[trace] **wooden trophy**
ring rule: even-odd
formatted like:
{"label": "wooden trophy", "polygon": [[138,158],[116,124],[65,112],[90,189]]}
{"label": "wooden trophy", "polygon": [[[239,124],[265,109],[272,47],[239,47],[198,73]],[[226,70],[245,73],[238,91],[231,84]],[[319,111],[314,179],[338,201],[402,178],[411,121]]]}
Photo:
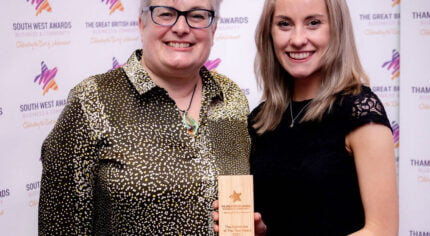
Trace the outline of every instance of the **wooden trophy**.
{"label": "wooden trophy", "polygon": [[253,175],[226,175],[218,177],[219,219],[219,236],[254,236],[254,215],[253,192]]}

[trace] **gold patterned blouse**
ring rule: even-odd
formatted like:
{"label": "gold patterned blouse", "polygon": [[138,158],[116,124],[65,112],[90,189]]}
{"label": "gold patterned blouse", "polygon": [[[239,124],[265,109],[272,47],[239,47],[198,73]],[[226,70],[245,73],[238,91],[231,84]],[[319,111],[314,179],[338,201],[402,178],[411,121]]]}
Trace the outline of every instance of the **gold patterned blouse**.
{"label": "gold patterned blouse", "polygon": [[200,73],[203,84],[203,94],[198,133],[191,136],[184,126],[175,103],[164,89],[155,85],[140,63],[141,51],[137,50],[130,58],[124,67],[88,78],[71,90],[67,104],[53,129],[42,146],[43,174],[39,210],[39,235],[216,235],[212,230],[211,204],[217,197],[217,176],[228,174],[248,174],[250,141],[247,129],[248,103],[240,88],[226,77],[201,67]]}

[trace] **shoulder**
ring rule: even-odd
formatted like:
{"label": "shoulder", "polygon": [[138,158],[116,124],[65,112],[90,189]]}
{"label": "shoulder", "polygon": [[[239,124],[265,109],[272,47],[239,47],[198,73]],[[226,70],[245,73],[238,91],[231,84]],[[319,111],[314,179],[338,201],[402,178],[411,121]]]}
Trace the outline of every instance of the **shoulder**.
{"label": "shoulder", "polygon": [[[78,84],[70,91],[67,104],[65,109],[71,110],[74,112],[67,115],[73,116],[79,113],[82,124],[86,124],[90,128],[91,136],[100,139],[109,129],[109,116],[105,111],[105,103],[101,96],[103,93],[107,94],[113,92],[108,88],[116,86],[112,81],[119,79],[118,75],[123,74],[124,73],[122,69],[117,69],[106,73],[92,76],[85,79]],[[121,95],[115,94],[116,97]]]}
{"label": "shoulder", "polygon": [[243,92],[242,91],[238,85],[232,80],[226,76],[222,74],[212,71],[210,71],[210,73],[212,77],[217,84],[224,93],[239,93],[244,96]]}
{"label": "shoulder", "polygon": [[352,113],[350,114],[354,117],[359,117],[368,115],[370,113],[385,116],[385,111],[384,107],[382,103],[376,94],[372,92],[370,88],[366,86],[362,86],[360,93],[347,95],[344,97],[345,101],[345,108],[349,109]]}
{"label": "shoulder", "polygon": [[216,94],[218,94],[223,102],[221,108],[223,116],[228,117],[240,117],[241,120],[246,120],[249,113],[249,108],[248,101],[245,95],[239,86],[233,81],[226,76],[216,72],[210,71],[210,76],[213,80],[213,82],[217,85],[210,88],[216,87]]}
{"label": "shoulder", "polygon": [[266,102],[263,102],[261,103],[256,107],[252,110],[249,116],[249,121],[251,121],[252,122],[255,118],[257,115],[261,110],[265,103]]}
{"label": "shoulder", "polygon": [[80,82],[73,88],[71,90],[70,95],[75,96],[82,97],[86,96],[87,97],[93,97],[91,96],[101,91],[99,89],[105,89],[110,86],[114,86],[115,82],[119,82],[119,78],[126,78],[125,73],[122,68],[117,68],[119,69],[112,70],[105,73],[95,75],[88,77]]}
{"label": "shoulder", "polygon": [[256,122],[256,117],[261,110],[265,102],[262,102],[256,107],[252,110],[248,117],[248,130],[252,138],[253,139],[259,135],[257,135],[257,131],[253,126]]}
{"label": "shoulder", "polygon": [[[80,108],[87,114],[94,114],[99,113],[104,110],[104,105],[102,97],[103,95],[110,94],[109,97],[113,97],[112,92],[117,85],[118,87],[118,83],[122,83],[120,78],[124,78],[126,79],[124,71],[120,68],[104,73],[91,76],[78,83],[75,87],[71,89],[68,98],[68,104],[79,104]],[[113,94],[116,96],[121,96],[118,94]]]}
{"label": "shoulder", "polygon": [[218,73],[216,72],[210,71],[211,75],[215,82],[219,87],[222,93],[223,97],[229,101],[233,102],[237,102],[247,106],[248,108],[248,103],[247,99],[245,95],[239,86],[232,80],[226,76]]}
{"label": "shoulder", "polygon": [[362,86],[361,91],[357,94],[350,94],[341,96],[341,101],[340,105],[341,109],[346,115],[351,123],[351,129],[353,129],[368,123],[375,123],[382,124],[390,128],[391,128],[385,109],[382,102],[374,92],[370,88],[366,86]]}

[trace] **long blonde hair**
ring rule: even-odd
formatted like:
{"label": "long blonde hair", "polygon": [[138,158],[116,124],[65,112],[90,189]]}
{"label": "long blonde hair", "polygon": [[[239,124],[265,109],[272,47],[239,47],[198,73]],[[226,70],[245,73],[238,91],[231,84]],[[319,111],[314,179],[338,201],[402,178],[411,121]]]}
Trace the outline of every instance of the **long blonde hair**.
{"label": "long blonde hair", "polygon": [[[362,84],[368,84],[368,78],[362,66],[357,52],[349,10],[345,0],[325,0],[329,18],[330,36],[330,42],[326,51],[321,61],[322,80],[319,92],[309,105],[302,121],[317,121],[321,119],[326,111],[330,111],[338,95],[349,94],[356,94],[360,92]],[[265,101],[255,118],[253,126],[259,134],[275,129],[279,124],[291,98],[292,100],[293,79],[290,74],[286,71],[278,61],[274,51],[271,29],[276,0],[265,0],[264,7],[256,30],[255,37],[257,52],[255,60],[255,73],[259,87],[263,89],[262,99]]]}

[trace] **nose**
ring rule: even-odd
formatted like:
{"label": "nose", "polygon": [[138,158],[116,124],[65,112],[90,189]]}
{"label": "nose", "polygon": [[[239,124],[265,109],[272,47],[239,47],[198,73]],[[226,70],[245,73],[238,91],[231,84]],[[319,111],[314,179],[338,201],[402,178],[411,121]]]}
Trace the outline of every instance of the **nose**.
{"label": "nose", "polygon": [[180,15],[176,23],[172,26],[172,30],[176,33],[180,35],[186,34],[190,32],[190,28],[187,23],[184,15],[181,16]]}
{"label": "nose", "polygon": [[306,30],[301,27],[295,27],[293,31],[291,37],[291,44],[295,47],[299,48],[304,46],[308,42],[307,33],[306,35]]}

